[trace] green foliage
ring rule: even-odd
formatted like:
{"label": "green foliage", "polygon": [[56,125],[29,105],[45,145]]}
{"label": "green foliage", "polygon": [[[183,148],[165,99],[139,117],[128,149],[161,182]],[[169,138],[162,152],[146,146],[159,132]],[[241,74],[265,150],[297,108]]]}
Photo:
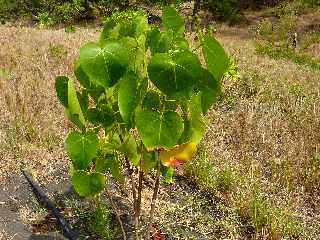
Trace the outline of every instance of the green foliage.
{"label": "green foliage", "polygon": [[195,160],[187,163],[184,168],[186,172],[190,178],[194,179],[198,186],[205,191],[209,191],[213,193],[219,192],[222,193],[229,193],[232,189],[235,183],[235,177],[232,169],[226,168],[221,170],[214,165],[210,160],[204,147],[201,145],[198,152]]}
{"label": "green foliage", "polygon": [[[147,173],[161,165],[162,173],[166,182],[170,184],[176,166],[183,164],[194,156],[197,145],[201,140],[205,132],[204,115],[220,93],[220,82],[229,65],[229,59],[220,44],[211,36],[201,36],[200,41],[205,57],[207,67],[202,65],[198,56],[193,53],[185,37],[184,20],[174,8],[166,7],[163,14],[164,32],[160,27],[151,29],[147,22],[147,16],[142,12],[116,13],[105,21],[105,25],[98,42],[90,42],[80,48],[80,56],[75,65],[75,75],[80,84],[79,89],[70,78],[59,76],[56,80],[56,90],[58,98],[64,107],[68,118],[79,130],[70,132],[65,142],[65,147],[72,164],[72,184],[80,196],[94,196],[103,191],[105,184],[105,174],[111,173],[116,180],[123,181],[122,170],[122,161],[131,164]],[[226,189],[227,181],[222,180],[222,189]]]}
{"label": "green foliage", "polygon": [[52,18],[50,16],[48,12],[42,12],[37,15],[38,24],[39,28],[46,28],[50,27],[54,23]]}
{"label": "green foliage", "polygon": [[50,54],[53,59],[57,62],[61,61],[61,59],[66,57],[68,52],[67,51],[64,45],[60,44],[50,44],[49,49]]}
{"label": "green foliage", "polygon": [[99,193],[104,189],[105,183],[105,178],[103,174],[99,173],[88,173],[85,171],[75,171],[72,175],[72,184],[74,188],[79,195],[83,197],[93,196]]}
{"label": "green foliage", "polygon": [[100,239],[109,240],[116,239],[117,234],[119,230],[115,228],[114,219],[111,212],[110,207],[101,203],[95,208],[95,209],[89,216],[89,230]]}
{"label": "green foliage", "polygon": [[88,133],[70,132],[66,140],[65,145],[66,150],[69,156],[72,161],[75,168],[75,169],[86,170],[89,166],[91,162],[91,161],[96,155],[98,148],[99,141],[97,136],[93,133]]}
{"label": "green foliage", "polygon": [[290,60],[295,63],[301,65],[309,66],[313,69],[318,70],[320,69],[320,59],[317,59],[307,54],[299,53],[296,52],[292,49],[284,47],[276,47],[269,43],[265,44],[261,43],[256,43],[256,52],[259,54],[266,55],[272,58],[277,59],[285,59]]}

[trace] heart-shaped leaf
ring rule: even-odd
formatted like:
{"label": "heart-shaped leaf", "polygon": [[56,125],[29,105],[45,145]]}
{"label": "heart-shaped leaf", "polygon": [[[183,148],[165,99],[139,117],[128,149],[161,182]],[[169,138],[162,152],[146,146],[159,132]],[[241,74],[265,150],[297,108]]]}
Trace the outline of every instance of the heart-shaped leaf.
{"label": "heart-shaped leaf", "polygon": [[210,107],[218,98],[221,93],[221,85],[220,81],[217,81],[209,71],[204,69],[203,72],[203,77],[201,78],[201,82],[199,86],[199,88],[201,92],[201,106],[203,114],[206,114]]}
{"label": "heart-shaped leaf", "polygon": [[189,98],[189,94],[192,89],[198,84],[200,79],[202,75],[202,71],[201,64],[197,56],[192,53],[188,51],[184,51],[171,55],[164,53],[159,53],[152,57],[151,62],[148,67],[148,71],[150,79],[156,86],[159,89],[165,94],[171,97],[175,98],[183,96]]}
{"label": "heart-shaped leaf", "polygon": [[90,42],[83,46],[80,50],[80,63],[84,71],[89,77],[92,82],[98,85],[100,85],[106,88],[110,87],[116,84],[126,71],[128,66],[128,54],[126,49],[117,42],[107,42],[102,49],[97,43]]}
{"label": "heart-shaped leaf", "polygon": [[202,43],[202,48],[206,64],[209,71],[213,74],[214,78],[220,81],[223,75],[228,69],[229,63],[229,59],[223,48],[220,44],[214,37],[208,36],[206,37],[205,37]]}
{"label": "heart-shaped leaf", "polygon": [[88,132],[89,133],[70,132],[65,142],[65,148],[75,168],[76,169],[83,170],[87,169],[90,164],[92,160],[96,155],[98,148],[99,140],[96,134]]}
{"label": "heart-shaped leaf", "polygon": [[129,72],[121,79],[120,84],[120,88],[118,94],[118,100],[119,110],[122,117],[125,123],[129,124],[132,122],[135,109],[137,105],[138,101],[139,94],[138,89],[138,77],[135,73],[131,72]]}
{"label": "heart-shaped leaf", "polygon": [[85,197],[93,196],[99,193],[104,189],[106,180],[103,174],[94,172],[95,173],[88,173],[84,171],[75,171],[72,176],[72,183],[75,190],[80,196]]}
{"label": "heart-shaped leaf", "polygon": [[143,110],[136,113],[135,120],[138,131],[142,140],[144,144],[148,150],[160,149],[164,148],[169,149],[175,145],[180,137],[183,131],[183,123],[182,119],[178,113],[172,111],[168,111],[163,113],[147,110]]}

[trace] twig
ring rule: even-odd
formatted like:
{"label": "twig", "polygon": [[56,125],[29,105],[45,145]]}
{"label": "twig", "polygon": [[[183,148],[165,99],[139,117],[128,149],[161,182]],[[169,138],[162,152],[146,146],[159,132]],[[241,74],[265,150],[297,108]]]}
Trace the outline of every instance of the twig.
{"label": "twig", "polygon": [[107,196],[115,213],[118,221],[119,222],[123,237],[124,240],[128,239],[127,238],[123,225],[123,223],[120,217],[120,215],[117,209],[117,207],[112,199],[112,197],[109,191],[108,190],[107,188],[106,190]]}
{"label": "twig", "polygon": [[[158,157],[156,177],[156,180],[153,193],[151,204],[151,208],[149,216],[149,230],[150,232],[152,231],[153,215],[154,217],[155,204],[157,197],[159,189],[160,177],[160,165],[159,156]],[[158,154],[159,155],[159,151]]]}
{"label": "twig", "polygon": [[[133,175],[133,171],[134,172],[130,165],[129,159],[126,156],[125,159],[125,165],[127,169],[130,176],[132,189],[133,201],[134,216],[136,216],[137,208],[137,199],[135,183]],[[135,229],[135,234],[137,240],[139,239],[138,233],[138,229]],[[119,135],[121,143],[125,142],[124,141],[121,135]],[[135,222],[135,228],[137,224]]]}
{"label": "twig", "polygon": [[137,197],[135,217],[135,227],[137,231],[139,228],[139,220],[141,209],[141,199],[142,191],[143,183],[142,185],[143,179],[143,168],[142,170],[143,163],[143,159],[141,159],[140,164],[139,174],[138,181],[138,188],[137,192],[138,196]]}

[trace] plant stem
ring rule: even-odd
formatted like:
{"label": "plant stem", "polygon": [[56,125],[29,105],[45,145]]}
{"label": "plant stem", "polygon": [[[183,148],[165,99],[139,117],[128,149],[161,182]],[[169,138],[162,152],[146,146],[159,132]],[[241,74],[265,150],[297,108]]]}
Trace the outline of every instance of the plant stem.
{"label": "plant stem", "polygon": [[158,153],[157,170],[156,175],[156,179],[153,194],[151,204],[151,208],[149,216],[149,232],[153,231],[152,230],[153,219],[155,207],[155,204],[157,197],[159,189],[160,177],[160,166],[159,155],[159,151]]}
{"label": "plant stem", "polygon": [[[131,180],[132,191],[133,201],[134,217],[135,220],[136,220],[135,218],[137,210],[137,201],[136,190],[135,183],[133,175],[133,170],[130,166],[130,163],[127,157],[125,157],[126,166],[128,170]],[[136,239],[138,239],[138,230],[139,229],[135,229],[135,237],[136,235]],[[135,221],[135,223],[135,228],[136,228],[136,224],[137,225]]]}
{"label": "plant stem", "polygon": [[[126,156],[125,159],[125,165],[127,169],[130,176],[132,189],[133,203],[134,217],[135,231],[135,237],[137,240],[139,239],[138,230],[138,223],[139,225],[137,218],[136,220],[137,210],[137,197],[136,192],[135,181],[133,175],[134,172],[130,165],[129,159]],[[121,143],[124,143],[123,138],[120,133],[119,135]]]}
{"label": "plant stem", "polygon": [[143,183],[142,185],[143,177],[143,172],[142,168],[143,164],[143,159],[141,159],[140,164],[139,173],[138,184],[137,197],[135,217],[135,221],[136,229],[139,229],[139,220],[141,209],[141,201],[142,191]]}
{"label": "plant stem", "polygon": [[107,188],[106,191],[108,198],[115,213],[118,221],[119,222],[123,237],[124,240],[128,239],[127,238],[123,225],[123,223],[120,217],[120,215],[115,204],[112,199],[112,197],[109,191],[108,190]]}

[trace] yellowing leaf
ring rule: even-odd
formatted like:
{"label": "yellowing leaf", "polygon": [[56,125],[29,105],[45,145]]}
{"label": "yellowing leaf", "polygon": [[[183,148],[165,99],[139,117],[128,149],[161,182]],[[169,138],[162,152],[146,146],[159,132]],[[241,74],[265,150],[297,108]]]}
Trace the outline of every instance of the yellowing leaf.
{"label": "yellowing leaf", "polygon": [[195,154],[197,149],[196,144],[192,142],[187,143],[175,146],[175,147],[169,150],[165,150],[161,152],[160,153],[159,157],[163,165],[169,167],[177,167],[183,164],[187,161],[191,159]]}

